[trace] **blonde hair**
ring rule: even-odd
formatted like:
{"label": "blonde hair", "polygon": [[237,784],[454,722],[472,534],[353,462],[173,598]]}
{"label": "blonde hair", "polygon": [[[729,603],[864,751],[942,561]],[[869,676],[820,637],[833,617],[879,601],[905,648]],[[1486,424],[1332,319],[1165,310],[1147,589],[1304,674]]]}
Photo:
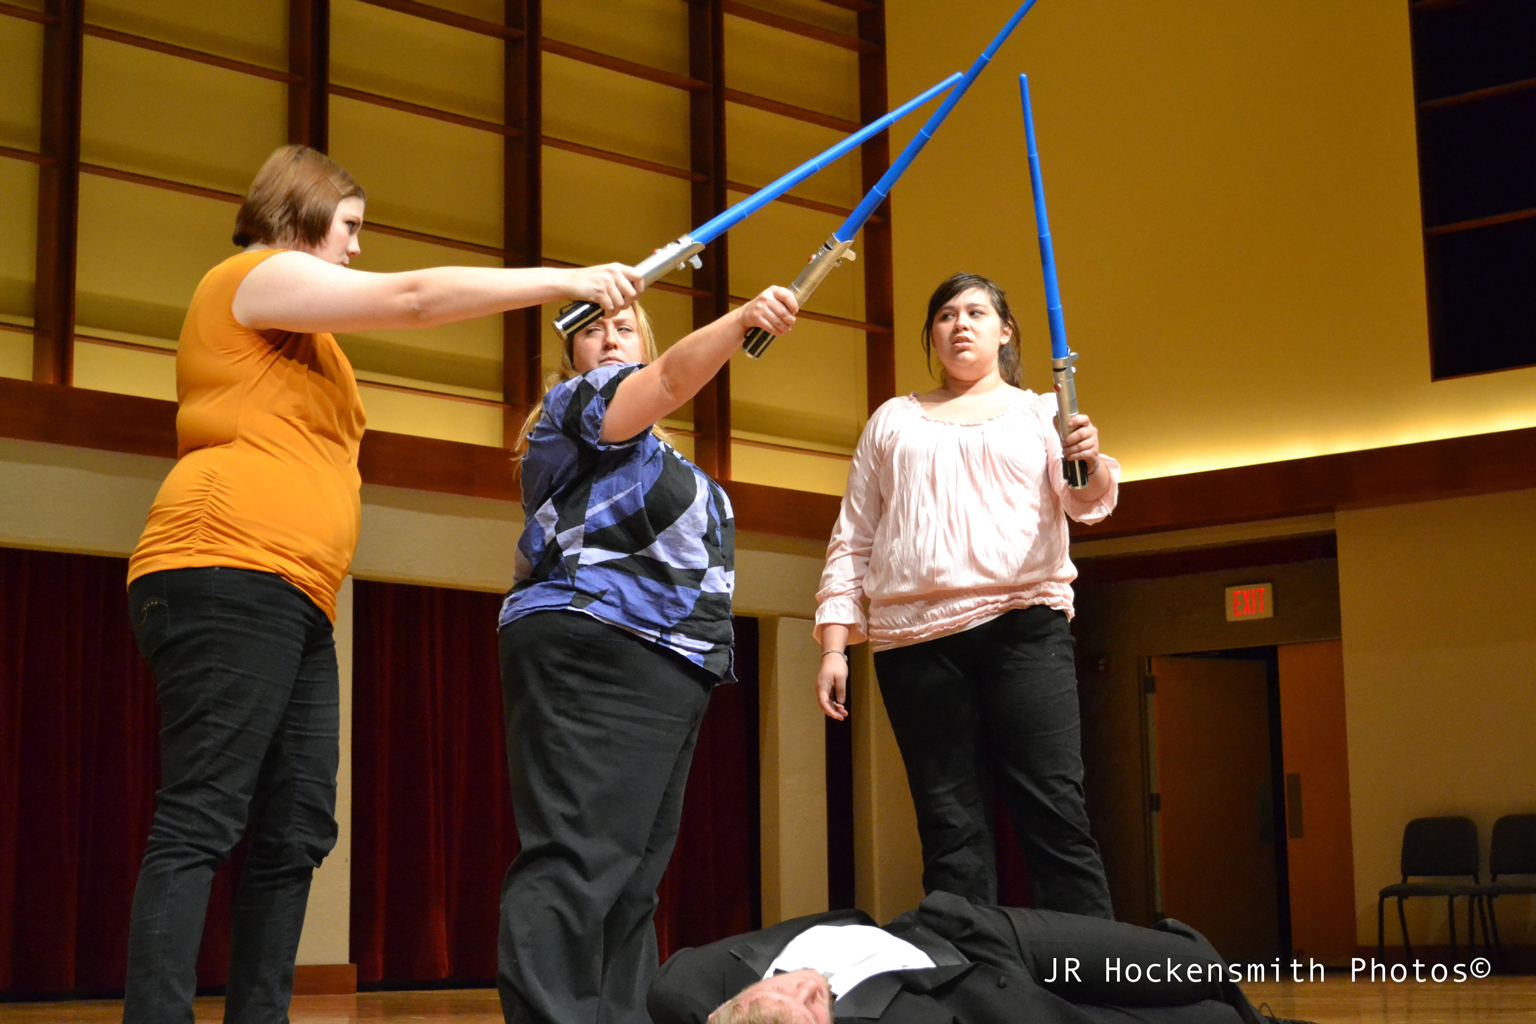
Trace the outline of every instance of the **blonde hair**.
{"label": "blonde hair", "polygon": [[[574,365],[574,335],[561,337],[561,361],[558,369],[545,377],[544,395],[558,385],[579,375]],[[634,311],[644,350],[644,363],[648,365],[656,360],[658,356],[653,325],[643,306],[637,300],[629,308]],[[527,453],[529,437],[543,415],[544,403],[542,396],[532,407],[524,421],[512,450],[514,459],[520,463]],[[670,438],[666,431],[658,426],[653,426],[652,431],[659,439],[670,443]]]}
{"label": "blonde hair", "polygon": [[366,201],[365,193],[349,173],[324,154],[303,145],[289,144],[274,151],[257,173],[237,214],[232,241],[242,248],[258,242],[271,244],[290,242],[316,247],[324,241],[334,219],[336,208],[343,199],[356,198]]}
{"label": "blonde hair", "polygon": [[743,1006],[739,995],[718,1008],[707,1018],[706,1024],[793,1024],[793,1011],[781,1001],[774,1000],[754,999]]}

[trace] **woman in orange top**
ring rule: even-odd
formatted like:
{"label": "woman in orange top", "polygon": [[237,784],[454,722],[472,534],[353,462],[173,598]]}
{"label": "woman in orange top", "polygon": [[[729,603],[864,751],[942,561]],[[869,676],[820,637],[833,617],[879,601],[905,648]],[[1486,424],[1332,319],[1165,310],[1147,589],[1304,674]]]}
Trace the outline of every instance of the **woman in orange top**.
{"label": "woman in orange top", "polygon": [[366,421],[353,373],[331,332],[436,325],[567,298],[597,302],[610,314],[630,304],[644,283],[630,268],[617,265],[573,270],[444,267],[398,274],[369,274],[348,269],[363,221],[365,194],[342,168],[315,150],[290,145],[275,152],[258,173],[237,217],[234,242],[244,249],[206,274],[191,300],[177,354],[179,460],[160,489],[129,567],[129,604],[138,645],[154,670],[162,719],[162,787],[133,902],[124,1021],[191,1022],[199,950],[212,874],[251,825],[252,839],[235,909],[225,1020],[286,1021],[295,959],[312,873],[336,842],[335,776],[339,757],[339,684],[332,629],[337,592],[355,552],[360,516],[357,452]]}

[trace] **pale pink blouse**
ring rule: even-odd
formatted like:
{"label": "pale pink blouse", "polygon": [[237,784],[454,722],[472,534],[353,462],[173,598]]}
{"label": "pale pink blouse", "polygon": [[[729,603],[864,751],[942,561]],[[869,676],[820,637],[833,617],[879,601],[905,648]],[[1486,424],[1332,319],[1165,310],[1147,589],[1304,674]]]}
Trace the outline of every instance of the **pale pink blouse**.
{"label": "pale pink blouse", "polygon": [[1061,442],[1054,425],[1056,398],[1024,391],[1001,414],[974,424],[929,419],[914,394],[884,402],[867,423],[857,447],[817,596],[816,639],[826,624],[844,624],[850,628],[849,644],[869,639],[877,652],[961,631],[1015,608],[1044,604],[1072,615],[1074,567],[1069,558],[1067,516],[1091,524],[1109,516],[1117,501],[1120,466],[1101,454],[1099,472],[1109,472],[1110,488],[1094,502],[1081,500],[1067,487],[1061,469]]}

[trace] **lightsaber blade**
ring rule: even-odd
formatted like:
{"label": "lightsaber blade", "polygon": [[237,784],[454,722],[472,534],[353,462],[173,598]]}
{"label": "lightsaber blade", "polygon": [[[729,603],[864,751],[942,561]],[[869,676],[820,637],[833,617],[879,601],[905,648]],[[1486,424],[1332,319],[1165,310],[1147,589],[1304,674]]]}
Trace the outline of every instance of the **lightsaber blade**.
{"label": "lightsaber blade", "polygon": [[[1026,74],[1020,74],[1019,79],[1034,207],[1046,300],[1046,311],[1051,341],[1053,382],[1058,404],[1058,430],[1064,441],[1069,431],[1069,419],[1078,412],[1075,385],[1077,353],[1070,351],[1067,341],[1052,240],[1049,225]],[[1088,485],[1088,461],[1063,459],[1063,473],[1070,488],[1079,489]]]}
{"label": "lightsaber blade", "polygon": [[[922,93],[847,137],[825,151],[707,221],[687,234],[664,246],[635,266],[648,286],[688,262],[698,265],[697,254],[710,242],[742,220],[940,94],[952,90],[963,77],[957,72]],[[582,302],[569,307],[553,323],[562,336],[568,337],[601,316],[601,307],[594,303]]]}
{"label": "lightsaber blade", "polygon": [[[850,247],[857,233],[887,196],[890,190],[915,159],[939,127],[1037,0],[1025,0],[974,62],[959,82],[844,222],[811,258],[789,288],[802,304],[836,266],[855,257]],[[742,345],[750,358],[760,358],[775,336],[761,328],[751,328]]]}

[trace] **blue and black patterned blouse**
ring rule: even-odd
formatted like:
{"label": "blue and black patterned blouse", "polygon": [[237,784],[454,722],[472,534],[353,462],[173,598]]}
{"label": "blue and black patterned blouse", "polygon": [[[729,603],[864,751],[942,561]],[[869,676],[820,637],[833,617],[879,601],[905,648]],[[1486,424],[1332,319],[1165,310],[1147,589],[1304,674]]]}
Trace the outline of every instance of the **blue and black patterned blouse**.
{"label": "blue and black patterned blouse", "polygon": [[531,433],[521,472],[525,527],[519,542],[515,583],[502,606],[499,625],[538,611],[576,610],[666,647],[718,677],[730,675],[732,643],[731,603],[734,583],[734,517],[728,497],[717,483],[649,430],[623,443],[602,443],[600,433],[608,404],[621,381],[641,365],[604,366],[553,387],[544,397],[544,413]]}

